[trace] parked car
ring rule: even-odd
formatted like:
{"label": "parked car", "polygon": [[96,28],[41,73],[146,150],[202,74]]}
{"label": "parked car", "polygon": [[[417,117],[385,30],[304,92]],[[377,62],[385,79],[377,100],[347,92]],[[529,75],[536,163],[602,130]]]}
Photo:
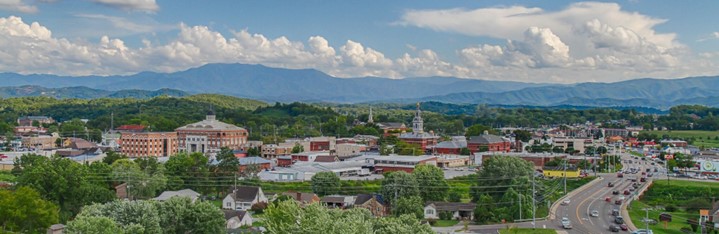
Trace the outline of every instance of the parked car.
{"label": "parked car", "polygon": [[621,205],[622,204],[622,200],[619,200],[619,199],[615,201],[616,206],[617,205]]}
{"label": "parked car", "polygon": [[625,224],[621,224],[620,226],[621,230],[626,231],[628,231],[628,226]]}
{"label": "parked car", "polygon": [[620,213],[618,209],[613,209],[612,211],[612,215],[615,216],[619,216]]}
{"label": "parked car", "polygon": [[635,191],[636,190],[635,187],[629,187],[629,191]]}
{"label": "parked car", "polygon": [[616,225],[610,225],[609,230],[612,232],[618,232],[620,231],[620,227],[619,227]]}

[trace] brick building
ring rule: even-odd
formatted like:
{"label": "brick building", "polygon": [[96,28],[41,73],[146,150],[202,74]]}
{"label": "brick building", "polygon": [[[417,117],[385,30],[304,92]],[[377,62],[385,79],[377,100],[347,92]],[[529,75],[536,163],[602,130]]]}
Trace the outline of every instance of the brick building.
{"label": "brick building", "polygon": [[436,145],[437,145],[439,137],[432,132],[426,133],[423,128],[423,120],[421,116],[420,104],[417,102],[417,107],[413,121],[413,125],[412,127],[413,131],[408,133],[404,133],[399,136],[399,140],[400,140],[406,143],[415,145],[420,147],[424,151]]}
{"label": "brick building", "polygon": [[366,158],[367,162],[375,165],[375,171],[387,172],[398,171],[403,171],[411,173],[417,165],[421,165],[424,164],[437,166],[437,157],[433,156],[377,156],[379,157]]}
{"label": "brick building", "polygon": [[242,128],[216,120],[215,114],[211,111],[203,121],[192,123],[176,129],[179,142],[178,146],[180,150],[191,153],[195,152],[208,153],[214,153],[219,151],[223,147],[227,147],[231,149],[240,149],[247,141],[248,133],[246,129]]}
{"label": "brick building", "polygon": [[472,153],[479,152],[511,152],[511,142],[508,140],[499,136],[495,135],[487,134],[485,131],[485,134],[477,136],[471,136],[467,143],[467,147]]}
{"label": "brick building", "polygon": [[178,151],[178,138],[176,132],[127,132],[122,134],[119,142],[120,144],[120,152],[130,157],[163,157],[175,155]]}
{"label": "brick building", "polygon": [[34,121],[40,124],[51,124],[56,122],[53,118],[46,116],[24,116],[17,119],[17,122],[19,126],[32,126]]}
{"label": "brick building", "polygon": [[467,148],[467,142],[465,137],[463,136],[456,136],[451,138],[453,140],[441,142],[434,146],[433,150],[435,154],[446,154],[457,155],[461,154],[462,147],[463,148]]}

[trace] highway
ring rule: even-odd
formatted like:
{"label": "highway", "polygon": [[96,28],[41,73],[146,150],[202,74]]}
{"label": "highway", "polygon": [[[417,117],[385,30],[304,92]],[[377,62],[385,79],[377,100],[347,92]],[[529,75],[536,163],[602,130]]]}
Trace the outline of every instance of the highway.
{"label": "highway", "polygon": [[[599,174],[601,181],[593,184],[585,189],[569,196],[570,203],[567,205],[562,205],[556,210],[555,217],[550,228],[562,229],[561,220],[564,216],[571,220],[573,228],[569,230],[564,230],[570,233],[585,234],[590,233],[594,234],[605,233],[612,233],[609,229],[611,225],[616,225],[614,216],[611,211],[615,209],[621,212],[620,206],[614,203],[621,197],[629,198],[629,195],[624,195],[624,191],[629,189],[633,182],[629,180],[629,176],[633,176],[637,178],[637,182],[641,176],[641,171],[653,167],[641,161],[634,160],[630,154],[621,154],[622,161],[631,160],[636,162],[624,166],[624,168],[635,167],[640,168],[640,173],[628,175],[623,178],[618,178],[615,173],[605,173]],[[590,212],[596,209],[599,213],[599,217],[591,217]],[[608,187],[609,182],[615,183],[614,187]],[[618,196],[611,193],[615,190],[619,192]],[[607,197],[611,198],[609,202],[605,200]],[[622,217],[626,220],[630,217]],[[620,232],[627,233],[627,231],[621,231]]]}

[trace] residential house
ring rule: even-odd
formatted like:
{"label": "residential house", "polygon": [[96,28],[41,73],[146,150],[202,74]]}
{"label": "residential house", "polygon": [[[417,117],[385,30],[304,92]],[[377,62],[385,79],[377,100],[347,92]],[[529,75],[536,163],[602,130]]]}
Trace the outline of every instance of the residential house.
{"label": "residential house", "polygon": [[379,217],[389,216],[389,207],[388,203],[384,200],[382,196],[378,194],[357,194],[354,204],[354,207],[364,208],[369,210],[374,216]]}
{"label": "residential house", "polygon": [[440,212],[451,212],[453,220],[474,220],[474,211],[476,207],[476,203],[469,203],[447,202],[428,202],[424,208],[424,219],[440,219]]}
{"label": "residential house", "polygon": [[116,195],[118,199],[130,199],[129,192],[128,194],[127,187],[127,183],[122,183],[122,184],[115,186]]}
{"label": "residential house", "polygon": [[243,226],[252,226],[253,220],[249,212],[245,211],[235,210],[223,210],[224,215],[226,222],[226,229],[237,229]]}
{"label": "residential house", "polygon": [[332,195],[328,196],[322,197],[320,201],[322,205],[324,205],[330,208],[338,208],[343,209],[351,207],[354,205],[356,197],[355,196],[335,195]]}
{"label": "residential house", "polygon": [[251,209],[252,205],[259,203],[267,203],[268,199],[267,198],[262,191],[261,187],[247,186],[239,186],[235,189],[223,199],[222,209],[239,210],[247,210]]}
{"label": "residential house", "polygon": [[200,194],[196,192],[191,189],[182,189],[184,190],[172,191],[165,191],[161,193],[162,194],[157,197],[153,198],[153,200],[160,201],[164,201],[169,199],[173,197],[186,197],[190,199],[193,203],[200,197]]}
{"label": "residential house", "polygon": [[311,204],[320,202],[322,200],[316,194],[312,193],[306,193],[290,191],[289,192],[285,192],[281,194],[292,198],[296,201],[303,205]]}
{"label": "residential house", "polygon": [[63,234],[65,227],[65,225],[61,224],[52,224],[48,229],[46,233],[49,234]]}

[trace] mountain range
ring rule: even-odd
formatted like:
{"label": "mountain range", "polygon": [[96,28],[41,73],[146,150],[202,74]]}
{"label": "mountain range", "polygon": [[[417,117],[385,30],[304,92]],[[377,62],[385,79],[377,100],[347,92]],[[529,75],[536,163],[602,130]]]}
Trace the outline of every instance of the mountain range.
{"label": "mountain range", "polygon": [[[681,104],[699,104],[719,107],[719,77],[694,77],[679,79],[639,79],[610,83],[581,83],[568,85],[560,84],[481,80],[450,77],[425,77],[394,79],[377,77],[337,78],[313,69],[293,69],[273,68],[260,65],[234,64],[208,64],[203,66],[173,73],[142,72],[137,74],[124,76],[84,76],[78,77],[35,74],[0,73],[0,83],[4,86],[22,86],[0,89],[0,97],[46,95],[62,98],[67,97],[89,98],[100,97],[118,97],[163,95],[182,96],[191,93],[215,93],[266,101],[292,102],[290,101],[349,103],[370,102],[395,102],[406,103],[420,101],[436,101],[449,103],[548,106],[566,105],[579,106],[626,106],[649,107],[664,109]],[[21,87],[35,87],[36,92],[23,92]]]}

